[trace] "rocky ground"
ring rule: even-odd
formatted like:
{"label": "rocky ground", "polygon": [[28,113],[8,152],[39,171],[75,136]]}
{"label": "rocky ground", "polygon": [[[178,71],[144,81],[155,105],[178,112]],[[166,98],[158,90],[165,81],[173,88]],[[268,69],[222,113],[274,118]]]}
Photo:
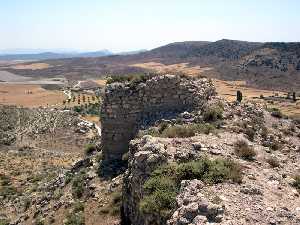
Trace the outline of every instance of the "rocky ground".
{"label": "rocky ground", "polygon": [[35,224],[92,224],[113,224],[118,221],[119,216],[120,192],[121,176],[112,180],[101,180],[97,175],[101,153],[98,153],[99,146],[99,135],[97,127],[90,123],[81,120],[77,113],[66,111],[39,109],[28,109],[9,106],[0,106],[0,224],[22,224],[26,225]]}
{"label": "rocky ground", "polygon": [[[113,178],[105,179],[98,177],[102,156],[98,130],[92,125],[81,120],[78,115],[67,111],[37,109],[31,110],[12,107],[0,107],[0,224],[23,225],[36,224],[96,225],[120,224],[120,216],[124,224],[140,225],[144,224],[193,225],[212,224],[229,225],[244,224],[293,225],[300,224],[300,198],[299,194],[300,176],[300,126],[299,121],[287,119],[278,110],[266,109],[260,105],[249,102],[239,103],[229,103],[217,97],[213,97],[201,111],[185,112],[170,120],[161,119],[151,127],[140,131],[136,139],[131,141],[129,152],[122,157],[124,161],[128,160],[128,168],[125,173]],[[205,176],[195,176],[198,172],[201,159],[210,165]],[[168,174],[162,173],[164,166],[172,171]],[[155,196],[151,195],[152,190],[161,191]],[[231,163],[229,167],[224,167],[223,162]],[[221,164],[213,164],[215,160],[221,160]],[[171,192],[165,192],[171,186]]]}
{"label": "rocky ground", "polygon": [[[214,99],[211,104],[221,101],[223,105],[223,115],[213,122],[208,122],[216,128],[209,131],[197,130],[196,133],[178,130],[174,132],[173,126],[183,126],[191,128],[191,124],[205,120],[206,114],[197,112],[181,114],[177,119],[158,122],[156,126],[142,132],[140,138],[131,142],[129,156],[129,168],[125,175],[123,192],[125,196],[124,209],[127,221],[133,224],[166,224],[170,225],[235,224],[300,224],[300,209],[299,184],[299,177],[300,169],[299,165],[300,157],[300,129],[299,122],[281,118],[276,113],[267,111],[259,105],[251,103],[229,103]],[[217,159],[224,159],[233,161],[240,167],[242,180],[240,182],[226,181],[209,183],[204,179],[194,179],[192,175],[198,168],[186,169],[186,178],[191,177],[191,181],[187,179],[176,182],[179,187],[171,207],[167,203],[161,207],[160,202],[164,195],[172,196],[166,191],[170,181],[165,176],[159,177],[161,165],[179,165],[187,162],[196,161],[205,158],[212,160]],[[209,171],[212,178],[220,177],[219,172]],[[159,194],[148,196],[158,187]],[[156,182],[155,187],[151,186],[151,182]],[[152,196],[156,203],[151,203]],[[158,176],[160,180],[152,179]],[[153,209],[151,204],[157,205]]]}

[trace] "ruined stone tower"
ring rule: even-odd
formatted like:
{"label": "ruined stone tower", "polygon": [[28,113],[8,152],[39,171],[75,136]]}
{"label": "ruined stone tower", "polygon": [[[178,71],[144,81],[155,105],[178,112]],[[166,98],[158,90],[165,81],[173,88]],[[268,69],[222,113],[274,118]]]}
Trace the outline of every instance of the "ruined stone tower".
{"label": "ruined stone tower", "polygon": [[123,83],[114,83],[107,85],[104,96],[104,100],[101,110],[102,136],[103,154],[105,161],[121,159],[123,154],[127,152],[129,143],[137,133],[140,127],[149,125],[159,119],[164,118],[169,118],[179,113],[201,107],[206,102],[209,97],[215,93],[213,85],[206,79],[195,79],[173,75],[164,75],[151,78],[145,82],[137,84]]}

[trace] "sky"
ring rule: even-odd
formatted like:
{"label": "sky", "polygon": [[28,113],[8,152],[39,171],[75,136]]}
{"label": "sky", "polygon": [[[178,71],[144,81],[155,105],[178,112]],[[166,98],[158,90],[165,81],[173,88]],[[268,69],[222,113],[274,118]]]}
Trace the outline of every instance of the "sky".
{"label": "sky", "polygon": [[115,52],[128,51],[143,49],[150,49],[174,42],[183,41],[214,41],[222,39],[228,39],[254,41],[300,41],[300,0],[294,0],[0,0],[0,49],[63,49],[85,51],[94,51],[104,49],[108,49]]}

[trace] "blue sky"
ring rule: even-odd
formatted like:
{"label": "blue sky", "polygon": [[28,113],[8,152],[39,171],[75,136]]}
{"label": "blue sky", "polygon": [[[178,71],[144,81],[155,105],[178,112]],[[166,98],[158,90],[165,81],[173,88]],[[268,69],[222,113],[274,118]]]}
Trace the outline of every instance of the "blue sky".
{"label": "blue sky", "polygon": [[300,1],[296,0],[0,0],[0,49],[30,48],[55,49],[61,48],[66,49],[91,50],[108,49],[114,51],[123,51],[141,49],[149,49],[173,42],[178,41],[198,40],[213,41],[224,38],[254,41],[300,41]]}

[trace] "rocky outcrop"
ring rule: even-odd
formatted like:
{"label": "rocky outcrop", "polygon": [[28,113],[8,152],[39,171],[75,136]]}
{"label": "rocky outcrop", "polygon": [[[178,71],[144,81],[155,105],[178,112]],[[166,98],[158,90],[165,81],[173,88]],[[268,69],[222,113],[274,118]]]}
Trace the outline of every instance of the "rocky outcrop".
{"label": "rocky outcrop", "polygon": [[[135,139],[130,142],[128,169],[124,175],[123,186],[123,207],[122,223],[128,225],[198,225],[209,224],[230,225],[239,224],[243,225],[254,224],[284,224],[295,225],[300,223],[299,193],[293,184],[295,180],[291,179],[299,170],[299,153],[295,146],[300,146],[300,140],[298,136],[300,129],[296,128],[290,135],[285,136],[286,131],[293,121],[275,118],[261,108],[250,103],[243,104],[228,104],[224,106],[223,128],[216,134],[200,134],[187,138],[170,138],[154,137],[147,135],[139,139]],[[181,181],[179,191],[176,198],[176,205],[167,219],[155,212],[144,212],[141,206],[148,194],[144,186],[151,176],[152,172],[161,165],[193,161],[205,156],[211,159],[231,159],[240,165],[242,169],[242,183],[227,182],[212,184],[208,184],[201,180],[194,179]],[[235,141],[247,138],[249,144],[257,154],[254,160],[246,160],[237,155],[235,151]],[[262,140],[271,135],[281,136],[282,145],[280,149],[273,151],[271,146],[264,146]],[[245,123],[255,130],[255,138],[250,138],[247,130],[242,130]],[[278,165],[271,164],[270,158],[278,160]],[[191,118],[197,113],[193,112]]]}
{"label": "rocky outcrop", "polygon": [[140,128],[148,125],[162,118],[169,118],[179,113],[201,107],[206,102],[209,97],[215,93],[215,89],[207,79],[194,79],[172,75],[155,76],[145,82],[136,84],[128,83],[113,83],[107,86],[105,92],[104,99],[101,111],[102,135],[103,154],[105,160],[121,159],[123,154],[127,152],[129,141],[134,138]]}
{"label": "rocky outcrop", "polygon": [[123,204],[124,218],[122,218],[124,224],[139,224],[144,225],[157,224],[161,224],[161,217],[152,215],[146,216],[140,213],[139,208],[139,203],[145,193],[142,187],[146,180],[150,175],[153,170],[159,165],[167,163],[168,159],[168,154],[164,144],[154,138],[150,136],[145,136],[141,139],[134,140],[130,142],[129,161],[128,169],[124,175]]}
{"label": "rocky outcrop", "polygon": [[207,222],[218,222],[222,221],[222,218],[225,210],[225,206],[224,206],[210,202],[200,190],[205,186],[201,181],[197,180],[185,180],[181,182],[181,188],[180,193],[177,198],[177,202],[178,208],[173,214],[171,218],[168,222],[168,225],[180,225],[184,224],[195,225],[204,224]]}

